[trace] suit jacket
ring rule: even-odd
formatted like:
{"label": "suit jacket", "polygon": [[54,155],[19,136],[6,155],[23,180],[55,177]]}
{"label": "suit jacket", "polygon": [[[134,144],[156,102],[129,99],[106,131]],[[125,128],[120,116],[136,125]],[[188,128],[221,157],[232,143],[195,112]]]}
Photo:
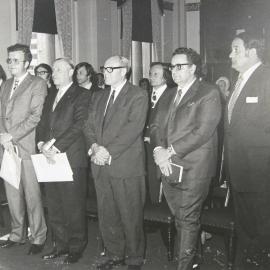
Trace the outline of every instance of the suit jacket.
{"label": "suit jacket", "polygon": [[184,167],[184,172],[181,186],[187,184],[191,180],[210,178],[215,175],[216,163],[217,139],[217,126],[220,120],[221,112],[220,96],[218,91],[215,86],[206,83],[197,79],[192,85],[180,102],[177,108],[174,119],[170,117],[170,109],[173,103],[176,94],[177,88],[167,92],[159,104],[156,116],[150,128],[151,141],[154,147],[161,146],[166,148],[172,145],[176,153],[173,157],[174,162]]}
{"label": "suit jacket", "polygon": [[46,99],[43,110],[41,120],[37,128],[37,142],[41,141],[45,142],[53,138],[57,139],[54,145],[62,152],[66,152],[69,161],[72,167],[87,167],[87,151],[85,141],[82,130],[87,116],[87,114],[90,96],[89,91],[73,84],[72,84],[57,104],[54,111],[52,111],[54,101],[58,91],[51,92]]}
{"label": "suit jacket", "polygon": [[[44,101],[47,93],[47,87],[46,82],[42,79],[28,74],[24,80],[20,83],[10,99],[10,94],[13,84],[13,77],[2,84],[0,94],[0,132],[6,132],[12,135],[14,144],[18,145],[19,154],[22,159],[30,159],[30,155],[35,153],[36,149],[35,141],[36,127],[40,119]],[[4,148],[0,147],[0,160],[2,159],[3,149]]]}
{"label": "suit jacket", "polygon": [[[85,127],[85,134],[89,148],[94,143],[104,146],[109,152],[112,157],[111,165],[106,167],[111,177],[120,178],[127,178],[144,175],[144,149],[142,137],[142,134],[145,123],[148,106],[148,97],[146,91],[127,82],[123,87],[115,101],[110,114],[105,118],[109,120],[103,125],[104,113],[110,91],[109,87],[96,93],[95,98],[92,98],[92,104],[89,108],[89,117]],[[104,166],[98,166],[92,163],[92,171],[94,178],[97,178],[100,170]]]}
{"label": "suit jacket", "polygon": [[238,191],[261,191],[270,190],[270,183],[269,179],[270,175],[270,71],[269,67],[262,65],[255,70],[246,83],[234,107],[229,125],[227,107],[224,121],[225,137],[225,159],[231,183],[234,189]]}

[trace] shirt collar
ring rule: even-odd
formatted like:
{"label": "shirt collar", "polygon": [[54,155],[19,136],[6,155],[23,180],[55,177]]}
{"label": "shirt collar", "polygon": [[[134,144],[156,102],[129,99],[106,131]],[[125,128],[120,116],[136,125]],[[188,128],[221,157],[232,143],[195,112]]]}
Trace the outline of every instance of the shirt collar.
{"label": "shirt collar", "polygon": [[190,88],[192,84],[196,81],[197,78],[195,77],[192,81],[187,84],[182,88],[178,87],[177,90],[181,89],[182,91],[181,97],[183,97],[187,92]]}
{"label": "shirt collar", "polygon": [[70,82],[69,84],[63,87],[60,87],[58,90],[59,95],[62,96],[63,96],[70,87],[71,86],[73,82]]}
{"label": "shirt collar", "polygon": [[153,100],[151,101],[155,102],[157,102],[160,97],[166,89],[167,88],[167,84],[165,84],[161,86],[152,90],[151,99],[152,99],[153,96],[154,95],[156,95],[156,100],[154,101]]}
{"label": "shirt collar", "polygon": [[18,80],[18,85],[27,77],[28,73],[27,71],[26,73],[19,77],[20,78],[15,78],[14,76],[14,84],[16,80],[17,82]]}
{"label": "shirt collar", "polygon": [[111,87],[110,96],[111,96],[113,90],[115,90],[114,99],[115,100],[119,94],[123,87],[127,81],[128,80],[124,80],[123,82],[116,87]]}

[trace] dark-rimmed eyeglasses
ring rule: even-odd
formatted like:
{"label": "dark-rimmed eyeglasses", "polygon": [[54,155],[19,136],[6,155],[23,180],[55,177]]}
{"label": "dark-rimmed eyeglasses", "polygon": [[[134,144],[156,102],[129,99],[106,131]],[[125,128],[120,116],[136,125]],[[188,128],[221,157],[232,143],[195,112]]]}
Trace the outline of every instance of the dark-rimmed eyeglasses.
{"label": "dark-rimmed eyeglasses", "polygon": [[40,76],[38,75],[44,75],[50,72],[46,71],[37,71],[36,74],[36,75]]}
{"label": "dark-rimmed eyeglasses", "polygon": [[127,68],[123,66],[113,67],[107,67],[101,66],[100,69],[103,74],[106,70],[108,73],[112,73],[114,71],[112,70],[123,68]]}
{"label": "dark-rimmed eyeglasses", "polygon": [[21,62],[27,62],[25,60],[21,60],[14,58],[16,59],[11,58],[7,58],[6,61],[7,64],[12,64],[12,63],[17,65],[18,64]]}
{"label": "dark-rimmed eyeglasses", "polygon": [[184,63],[182,64],[170,65],[169,68],[170,71],[172,71],[176,68],[177,71],[182,70],[183,65],[184,66],[191,65],[190,63]]}

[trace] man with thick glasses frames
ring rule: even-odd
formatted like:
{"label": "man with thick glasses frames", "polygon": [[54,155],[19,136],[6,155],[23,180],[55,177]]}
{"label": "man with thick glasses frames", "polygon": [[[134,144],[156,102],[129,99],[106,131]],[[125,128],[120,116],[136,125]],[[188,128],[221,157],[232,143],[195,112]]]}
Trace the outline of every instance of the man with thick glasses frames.
{"label": "man with thick glasses frames", "polygon": [[0,137],[0,155],[2,160],[3,151],[7,151],[13,153],[15,146],[18,150],[19,156],[22,160],[22,168],[20,174],[21,178],[19,188],[17,189],[5,181],[5,186],[8,203],[11,215],[11,231],[8,240],[0,243],[0,247],[6,248],[25,243],[27,239],[26,215],[27,215],[31,234],[30,240],[31,244],[28,254],[36,254],[42,251],[46,237],[47,228],[45,222],[40,190],[31,160],[31,154],[34,154],[36,149],[35,142],[35,130],[40,118],[47,90],[46,84],[43,79],[30,75],[27,71],[32,59],[32,55],[28,46],[21,44],[16,44],[7,48],[8,56],[7,62],[12,78],[8,80],[2,85],[0,93],[0,110],[2,114],[0,118],[0,129],[2,133]]}
{"label": "man with thick glasses frames", "polygon": [[[200,57],[194,50],[186,48],[177,48],[172,56],[171,63],[172,78],[177,85],[172,91],[167,91],[159,104],[158,109],[150,129],[150,137],[151,141],[155,147],[153,153],[155,161],[159,168],[162,175],[163,190],[169,206],[175,217],[178,239],[178,270],[189,270],[194,269],[193,267],[197,243],[200,230],[200,215],[203,203],[207,195],[211,178],[215,175],[217,143],[217,126],[219,122],[221,114],[221,108],[219,92],[216,87],[205,82],[200,78]],[[183,173],[180,175],[178,166],[183,166]]]}
{"label": "man with thick glasses frames", "polygon": [[144,166],[144,151],[142,138],[142,134],[146,118],[148,103],[148,97],[146,91],[129,83],[127,78],[130,68],[128,59],[121,56],[113,56],[106,61],[103,68],[105,80],[105,84],[111,86],[103,91],[97,92],[90,107],[90,111],[88,120],[85,126],[85,135],[90,149],[88,153],[91,157],[93,177],[94,176],[97,195],[99,223],[102,236],[106,250],[106,255],[98,259],[97,264],[97,268],[101,270],[109,270],[120,264],[128,264],[128,269],[139,270],[143,262],[144,251],[143,210],[145,191]]}

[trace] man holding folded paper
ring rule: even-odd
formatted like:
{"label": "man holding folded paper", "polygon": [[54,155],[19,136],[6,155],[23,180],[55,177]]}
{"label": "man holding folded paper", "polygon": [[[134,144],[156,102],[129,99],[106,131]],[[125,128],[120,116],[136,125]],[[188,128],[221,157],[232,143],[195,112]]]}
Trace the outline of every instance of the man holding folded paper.
{"label": "man holding folded paper", "polygon": [[[153,153],[155,161],[161,171],[162,175],[163,190],[169,206],[175,217],[176,226],[178,234],[178,270],[192,270],[200,227],[200,222],[199,222],[202,205],[207,195],[209,186],[211,179],[215,174],[217,147],[217,126],[219,122],[221,114],[221,106],[219,93],[215,86],[208,84],[200,79],[200,66],[201,62],[200,57],[194,50],[185,48],[177,48],[173,54],[170,68],[174,82],[178,85],[176,88],[165,93],[163,98],[160,102],[155,118],[152,123],[150,130],[151,142],[155,148]],[[179,166],[184,167],[182,172]]]}
{"label": "man holding folded paper", "polygon": [[[27,236],[26,216],[27,214],[31,235],[30,239],[31,245],[28,254],[36,254],[42,251],[46,237],[47,228],[45,222],[40,190],[31,160],[30,156],[35,153],[36,149],[35,140],[35,130],[40,118],[47,90],[45,81],[40,78],[31,75],[27,71],[32,59],[32,55],[29,46],[22,44],[15,44],[7,48],[8,53],[7,64],[12,77],[2,84],[0,94],[0,149],[1,175],[5,181],[5,187],[11,218],[11,231],[8,240],[0,243],[0,248],[9,248],[26,242]],[[4,172],[12,168],[17,171],[17,181],[10,181],[9,176]],[[10,157],[9,162],[5,163],[8,160],[4,157]],[[21,158],[21,171],[19,161]]]}
{"label": "man holding folded paper", "polygon": [[66,255],[64,263],[68,264],[78,262],[87,243],[85,211],[86,207],[87,173],[87,153],[82,130],[84,122],[87,116],[87,110],[90,96],[88,91],[72,83],[72,78],[74,66],[70,60],[66,58],[60,58],[55,61],[53,65],[53,80],[58,90],[54,92],[50,92],[46,99],[40,122],[37,129],[37,137],[38,147],[40,151],[47,159],[49,163],[54,163],[57,153],[66,153],[69,162],[73,173],[73,182],[67,181],[45,183],[46,198],[48,207],[49,223],[54,234],[56,243],[53,249],[42,257],[44,260],[53,259],[60,256]]}

